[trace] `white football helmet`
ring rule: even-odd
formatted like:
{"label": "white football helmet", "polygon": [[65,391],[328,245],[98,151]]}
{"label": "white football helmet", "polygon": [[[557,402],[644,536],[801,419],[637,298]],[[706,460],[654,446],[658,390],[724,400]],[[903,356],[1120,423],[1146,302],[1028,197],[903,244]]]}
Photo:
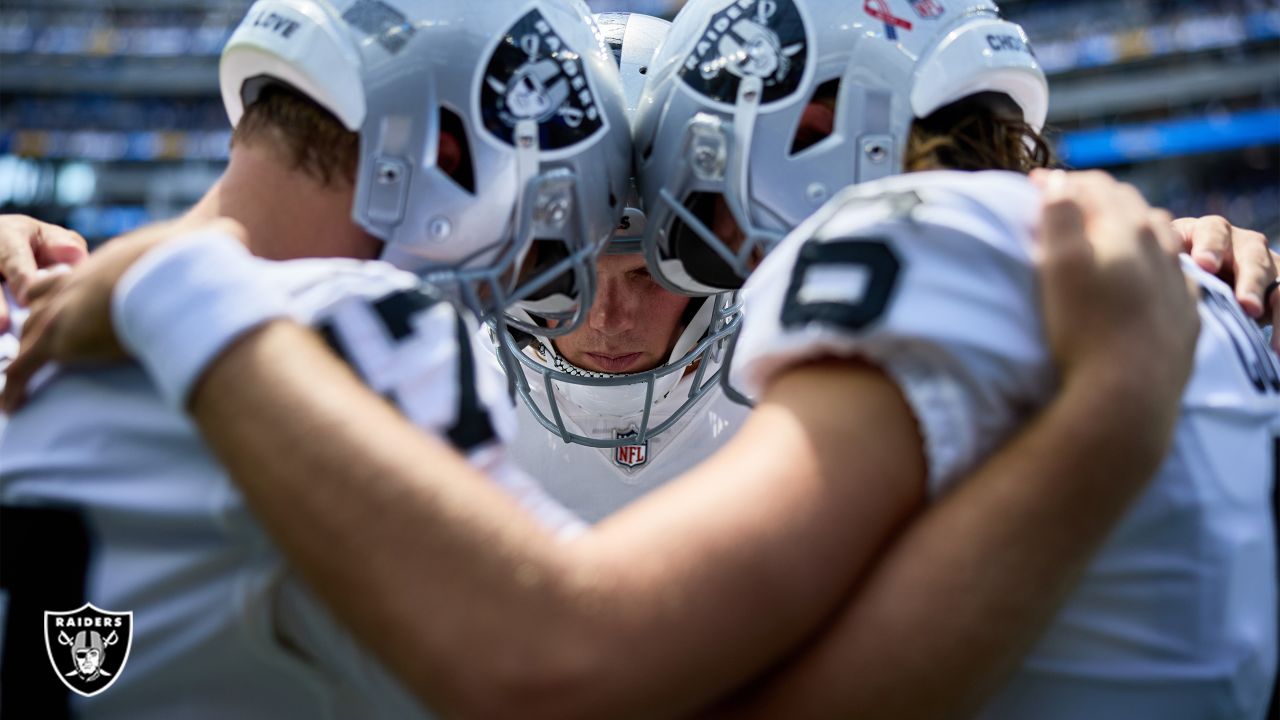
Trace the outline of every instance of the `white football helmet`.
{"label": "white football helmet", "polygon": [[[316,101],[361,138],[352,217],[367,231],[386,242],[383,258],[448,290],[483,316],[518,301],[529,313],[557,319],[557,332],[566,332],[580,322],[594,293],[595,260],[621,215],[629,173],[629,129],[618,72],[583,4],[553,0],[258,0],[223,50],[220,69],[222,97],[233,125],[266,84],[283,83]],[[451,135],[462,148],[462,168],[451,175],[437,165],[442,132]]]}
{"label": "white football helmet", "polygon": [[[651,68],[635,122],[634,138],[641,196],[648,218],[644,247],[651,274],[666,286],[680,292],[708,294],[738,288],[756,260],[842,187],[900,173],[911,123],[961,99],[985,93],[1011,99],[1031,127],[1042,128],[1048,105],[1048,84],[1022,27],[1002,20],[995,4],[987,0],[875,0],[835,3],[820,0],[691,0],[683,7]],[[801,131],[801,118],[814,100],[835,107],[831,134],[814,138]],[[724,235],[735,227],[742,240],[732,248],[712,228],[719,225]]]}
{"label": "white football helmet", "polygon": [[[519,395],[533,416],[543,427],[566,442],[596,447],[612,447],[643,442],[673,426],[695,403],[718,384],[726,345],[740,325],[739,305],[730,293],[692,300],[683,322],[685,326],[666,362],[651,371],[625,374],[600,373],[576,367],[557,351],[553,338],[541,332],[506,332],[499,326],[493,328],[503,361]],[[620,69],[628,107],[633,109],[639,101],[651,60],[670,24],[661,19],[634,13],[603,13],[595,17]],[[634,190],[629,196],[625,213],[606,251],[620,254],[641,252],[640,240],[645,226],[645,216]],[[634,434],[576,432],[569,428],[565,415],[580,413],[634,424]]]}

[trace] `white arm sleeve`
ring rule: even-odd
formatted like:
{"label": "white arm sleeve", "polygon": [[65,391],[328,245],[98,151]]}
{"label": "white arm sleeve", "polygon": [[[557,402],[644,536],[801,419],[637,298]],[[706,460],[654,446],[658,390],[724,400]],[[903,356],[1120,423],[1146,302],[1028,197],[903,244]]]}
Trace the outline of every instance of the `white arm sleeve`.
{"label": "white arm sleeve", "polygon": [[1044,348],[1036,302],[1035,276],[1028,255],[1028,238],[997,218],[976,212],[971,200],[934,191],[927,193],[896,193],[874,201],[841,199],[793,233],[764,263],[744,288],[744,327],[735,350],[734,381],[757,396],[777,374],[791,366],[820,357],[859,357],[880,367],[895,380],[914,411],[924,439],[931,493],[939,493],[1000,443],[1023,416],[1043,400],[1052,386],[1052,372]]}

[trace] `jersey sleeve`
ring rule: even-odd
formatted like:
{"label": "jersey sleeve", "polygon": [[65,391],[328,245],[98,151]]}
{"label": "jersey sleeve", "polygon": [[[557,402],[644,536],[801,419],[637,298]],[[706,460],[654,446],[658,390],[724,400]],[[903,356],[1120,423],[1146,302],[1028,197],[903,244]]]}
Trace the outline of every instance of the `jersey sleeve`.
{"label": "jersey sleeve", "polygon": [[582,530],[582,521],[549,497],[541,485],[514,466],[507,449],[515,434],[516,416],[502,372],[484,357],[485,349],[477,344],[480,334],[473,316],[463,313],[411,275],[380,264],[321,261],[318,269],[301,265],[289,268],[295,318],[316,328],[330,346],[371,389],[393,404],[416,426],[448,441],[552,533],[567,539]]}
{"label": "jersey sleeve", "polygon": [[840,199],[800,227],[763,263],[744,288],[744,326],[734,353],[733,382],[758,397],[774,377],[788,368],[821,357],[860,358],[879,366],[897,383],[916,416],[924,440],[931,492],[939,493],[997,446],[1028,411],[1042,401],[1053,381],[1036,306],[1036,287],[1026,237],[1020,240],[1007,224],[976,211],[971,203],[936,193],[901,192],[870,198]]}

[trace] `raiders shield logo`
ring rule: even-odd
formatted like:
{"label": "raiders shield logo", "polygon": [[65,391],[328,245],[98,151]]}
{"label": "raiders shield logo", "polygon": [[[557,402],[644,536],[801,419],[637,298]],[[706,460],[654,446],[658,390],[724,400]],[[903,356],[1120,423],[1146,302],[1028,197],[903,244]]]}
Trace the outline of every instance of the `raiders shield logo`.
{"label": "raiders shield logo", "polygon": [[803,76],[807,59],[806,31],[800,13],[791,0],[737,0],[712,16],[693,52],[677,73],[692,89],[717,101],[732,104],[736,101],[741,78],[759,76],[763,85],[762,103],[769,103],[786,97],[797,89]]}
{"label": "raiders shield logo", "polygon": [[486,128],[501,141],[514,145],[514,129],[521,120],[533,120],[539,125],[539,146],[546,151],[565,148],[587,139],[604,127],[605,120],[599,109],[595,95],[588,82],[580,55],[567,46],[538,10],[533,9],[516,23],[498,44],[487,66],[481,90],[481,110]]}
{"label": "raiders shield logo", "polygon": [[76,610],[61,612],[45,611],[45,645],[54,671],[68,688],[79,695],[90,697],[105,691],[117,680],[124,669],[130,651],[133,627],[133,612],[106,612],[89,603]]}
{"label": "raiders shield logo", "polygon": [[[647,453],[649,444],[647,440],[643,443],[631,445],[622,445],[615,448],[614,457],[615,463],[623,467],[632,468],[642,466],[647,463]],[[636,428],[626,431],[616,431],[616,438],[620,440],[637,438],[639,434]]]}

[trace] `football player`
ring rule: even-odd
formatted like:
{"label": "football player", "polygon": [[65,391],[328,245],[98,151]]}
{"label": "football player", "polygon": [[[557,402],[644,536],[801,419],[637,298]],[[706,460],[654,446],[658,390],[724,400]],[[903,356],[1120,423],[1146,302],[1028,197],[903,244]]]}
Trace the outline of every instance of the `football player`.
{"label": "football player", "polygon": [[[860,626],[858,650],[881,674],[841,679],[841,688],[875,697],[895,688],[911,688],[920,703],[965,699],[985,686],[953,682],[953,677],[988,678],[1024,648],[1090,551],[1161,460],[1190,361],[1197,319],[1180,272],[1141,237],[1170,230],[1142,213],[1138,227],[1118,222],[1096,263],[1049,263],[1063,277],[1045,284],[1044,303],[1063,377],[1062,393],[953,494],[907,527],[902,552],[881,553],[924,503],[926,468],[916,430],[900,392],[882,375],[850,377],[842,364],[805,366],[828,383],[782,378],[769,387],[741,430],[708,462],[569,543],[557,544],[440,442],[418,432],[361,387],[315,337],[286,322],[269,322],[243,336],[200,377],[189,402],[192,414],[261,517],[332,606],[424,700],[459,714],[600,715],[675,713],[706,703],[767,668],[800,643],[846,601],[884,597],[930,632],[908,635],[917,652],[935,651],[944,664],[927,670],[890,650],[903,644],[904,633],[874,614]],[[101,330],[101,320],[57,309],[99,303],[113,268],[85,266],[35,315],[41,329],[16,367],[15,383],[47,357],[64,358],[81,334],[76,317]],[[123,329],[139,323],[161,338],[171,332],[143,317],[122,285],[116,322]],[[985,574],[960,597],[936,590],[965,586],[975,572],[972,556],[1008,572]],[[1138,298],[1125,313],[1097,313],[1111,295],[1131,292]],[[279,313],[255,298],[251,278],[226,297],[251,298],[264,317]],[[211,337],[227,335],[217,313],[200,313],[199,323]],[[159,338],[130,343],[130,351],[159,359]],[[1166,358],[1157,371],[1138,365],[1148,352]],[[180,301],[186,290],[170,284],[168,302]],[[1120,391],[1128,401],[1098,413]],[[1087,283],[1092,293],[1068,292],[1070,283]]]}
{"label": "football player", "polygon": [[[598,291],[585,326],[558,339],[518,333],[501,335],[511,368],[522,365],[524,373],[512,373],[521,398],[519,431],[512,447],[513,457],[558,499],[583,518],[594,523],[702,461],[727,441],[745,417],[746,406],[727,398],[718,380],[727,341],[740,323],[734,298],[728,293],[690,299],[684,294],[702,289],[651,275],[639,254],[638,239],[644,235],[647,219],[638,198],[631,198],[621,226],[597,268]],[[1231,227],[1220,218],[1177,221],[1197,255],[1207,264],[1224,248],[1233,248],[1244,271],[1235,272],[1235,260],[1210,266],[1237,280],[1241,302],[1252,303],[1275,273],[1263,235]],[[629,111],[635,112],[657,48],[670,23],[635,13],[609,13],[595,16],[620,68]],[[797,136],[813,144],[831,134],[832,109],[819,104],[800,117]],[[668,109],[664,122],[683,131],[698,113],[714,113],[717,108],[706,102]],[[681,157],[683,138],[657,137],[650,163]],[[661,82],[645,104],[648,117],[667,105],[672,85]],[[800,167],[795,175],[765,172],[754,178],[757,187],[784,184],[806,171]],[[789,221],[794,225],[811,209],[807,203]],[[669,166],[650,171],[649,177],[665,177]],[[770,136],[755,142],[765,146],[774,139]],[[663,205],[655,191],[649,200]],[[659,213],[659,223],[672,213]]]}
{"label": "football player", "polygon": [[[840,679],[840,690],[892,701],[912,691],[916,705],[948,701],[979,689],[956,681],[986,675],[1015,653],[1145,476],[1158,465],[1178,404],[1169,391],[1181,385],[1194,340],[1195,316],[1176,266],[1155,260],[1145,236],[1168,231],[1150,220],[1140,199],[1123,195],[1118,207],[1104,206],[1098,269],[1064,228],[1047,229],[1060,251],[1048,264],[1063,275],[1045,283],[1045,306],[1064,375],[1063,392],[1007,449],[911,526],[899,547],[868,573],[871,560],[899,523],[883,519],[885,506],[900,506],[903,518],[924,493],[924,462],[901,395],[873,377],[847,378],[844,366],[805,368],[830,380],[813,389],[780,379],[726,450],[683,482],[659,492],[569,546],[553,546],[525,520],[432,440],[415,434],[360,389],[311,337],[284,323],[268,324],[236,345],[205,375],[193,397],[192,412],[270,524],[342,614],[426,697],[449,707],[492,714],[519,705],[528,714],[603,714],[623,708],[639,714],[687,707],[763,668],[808,630],[858,580],[858,599],[882,599],[877,611],[912,619],[929,632],[905,633],[863,613],[855,651],[878,674]],[[29,348],[60,356],[59,344],[76,329],[45,314],[44,335]],[[279,371],[278,356],[327,386],[334,396],[319,403],[293,375]],[[275,450],[280,442],[320,435],[327,441],[285,460]],[[68,304],[102,290],[83,281],[67,285]],[[961,596],[936,591],[961,586],[983,567],[992,569]],[[906,635],[916,655],[938,651],[933,665],[897,651]],[[1128,401],[1099,417],[1097,409],[1122,390]],[[1136,366],[1149,352],[1167,359],[1156,371]],[[1127,300],[1125,313],[1100,313],[1117,294]],[[787,48],[754,31],[755,48]],[[238,414],[248,400],[259,412],[254,418]],[[751,63],[776,73],[782,61]],[[1045,452],[1069,443],[1071,454]],[[411,560],[430,556],[428,568]]]}
{"label": "football player", "polygon": [[[563,504],[587,521],[596,522],[706,459],[738,429],[749,408],[724,396],[719,378],[726,343],[740,324],[732,294],[695,298],[669,291],[650,276],[640,246],[646,217],[633,191],[629,197],[623,219],[597,265],[596,295],[582,327],[558,337],[514,331],[493,333],[521,399],[517,434],[511,446],[512,458]],[[619,66],[629,115],[638,107],[651,60],[670,24],[665,20],[635,13],[607,13],[594,16]]]}
{"label": "football player", "polygon": [[[1043,163],[1044,81],[1026,35],[985,6],[959,13],[946,4],[887,1],[834,11],[819,3],[796,0],[733,15],[738,5],[699,3],[688,11],[699,36],[668,42],[654,63],[649,102],[639,122],[637,145],[658,147],[641,170],[655,270],[683,288],[725,290],[763,253],[773,250],[745,287],[744,327],[736,347],[733,374],[751,394],[828,385],[837,376],[893,387],[902,397],[881,418],[899,417],[899,438],[921,441],[898,460],[926,470],[914,481],[931,500],[964,488],[958,477],[1014,430],[1053,386],[1053,333],[1034,313],[1033,255],[1060,249],[1035,242],[1042,222],[1080,223],[1075,205],[1116,209],[1137,191],[1099,177],[1050,191],[1046,217],[1039,215],[1040,192],[1020,174]],[[1263,296],[1238,296],[1187,258],[1182,266],[1198,293],[1201,325],[1194,373],[1184,396],[1173,443],[1150,487],[1126,513],[1050,625],[1009,681],[978,714],[985,718],[1263,718],[1276,676],[1276,529],[1272,506],[1280,430],[1280,365],[1253,321],[1264,313]],[[881,698],[873,708],[850,702],[841,680],[875,668],[854,661],[863,623],[896,597],[846,607],[844,621],[774,685],[745,702],[759,715],[892,712],[896,702],[918,705],[917,697]],[[709,38],[755,37],[766,30],[790,61],[765,74],[742,64],[735,45]],[[776,247],[778,236],[832,189],[854,183]],[[1114,315],[1130,312],[1122,293],[1100,307]],[[700,148],[715,148],[724,162],[700,167]],[[790,147],[761,141],[798,127]],[[929,632],[901,614],[899,632]],[[1152,375],[1168,371],[1160,357],[1146,363]],[[781,184],[768,179],[778,172],[803,181]],[[1115,411],[1128,397],[1120,393],[1104,408]],[[854,433],[856,411],[839,425]],[[694,151],[673,155],[659,150],[684,146]]]}
{"label": "football player", "polygon": [[[517,300],[534,304],[567,329],[580,321],[595,257],[617,221],[628,175],[629,132],[618,75],[588,16],[560,2],[400,2],[395,6],[359,1],[262,0],[251,8],[222,55],[220,75],[234,137],[229,169],[197,206],[178,221],[109,243],[88,264],[110,265],[132,248],[177,235],[154,260],[159,284],[183,284],[211,303],[229,273],[254,273],[295,318],[321,329],[368,381],[426,432],[455,446],[553,532],[572,532],[577,523],[508,463],[500,441],[514,424],[501,377],[485,373],[470,347],[475,320],[445,300],[446,292],[484,314]],[[179,409],[189,396],[184,371],[210,349],[189,306],[150,303],[144,279],[133,285],[133,299],[189,333],[171,345],[163,380],[153,384],[141,367],[116,365],[57,373],[0,437],[3,652],[3,717],[412,717],[418,705],[337,627],[282,559]],[[83,698],[71,696],[48,663],[41,630],[45,611],[75,611],[85,604],[134,614],[127,667],[105,691]],[[441,293],[423,291],[418,277],[382,264],[328,259],[279,264],[252,259],[235,238],[243,233],[253,254],[267,258],[381,258],[430,277]],[[251,314],[222,305],[221,317],[248,328]],[[555,261],[539,265],[521,260],[535,251]]]}

